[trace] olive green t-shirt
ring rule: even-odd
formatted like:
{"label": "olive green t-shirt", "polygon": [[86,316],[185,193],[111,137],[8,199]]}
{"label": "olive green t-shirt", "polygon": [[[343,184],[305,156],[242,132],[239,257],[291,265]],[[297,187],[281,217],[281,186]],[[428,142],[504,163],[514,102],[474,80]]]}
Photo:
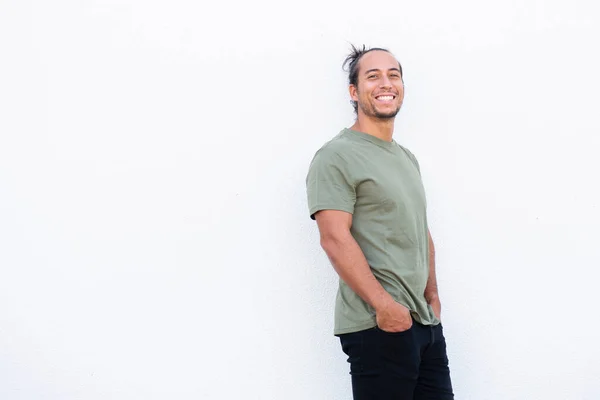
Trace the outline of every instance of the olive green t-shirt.
{"label": "olive green t-shirt", "polygon": [[[425,194],[417,161],[412,153],[394,141],[388,142],[362,132],[344,129],[316,153],[311,163],[306,182],[309,208],[311,219],[320,210],[340,210],[353,214],[351,233],[364,253],[374,275],[388,293],[398,302],[408,308],[416,321],[426,325],[435,325],[439,323],[433,311],[424,298],[424,292],[428,277],[428,242]],[[338,335],[376,327],[376,318],[374,310],[340,279],[336,301],[334,334]]]}

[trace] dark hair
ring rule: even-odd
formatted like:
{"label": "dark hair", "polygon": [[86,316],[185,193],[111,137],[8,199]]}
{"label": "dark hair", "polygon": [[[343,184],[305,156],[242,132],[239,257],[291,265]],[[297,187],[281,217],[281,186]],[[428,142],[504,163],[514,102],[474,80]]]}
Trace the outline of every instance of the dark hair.
{"label": "dark hair", "polygon": [[[362,48],[351,45],[351,51],[344,61],[342,68],[348,72],[348,80],[350,85],[357,86],[358,82],[359,62],[362,57],[366,54],[373,51],[382,51],[392,54],[389,50],[382,48],[367,48],[364,44]],[[355,113],[358,113],[358,106],[357,101],[351,100]],[[401,76],[403,76],[402,66],[399,61],[398,63]]]}

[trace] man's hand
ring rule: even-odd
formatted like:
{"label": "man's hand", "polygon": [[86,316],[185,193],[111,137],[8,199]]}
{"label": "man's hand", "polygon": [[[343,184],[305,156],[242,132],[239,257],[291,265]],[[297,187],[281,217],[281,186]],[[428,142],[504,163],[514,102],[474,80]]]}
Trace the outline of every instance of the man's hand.
{"label": "man's hand", "polygon": [[409,309],[393,300],[391,300],[383,306],[376,310],[376,320],[379,328],[384,331],[394,333],[406,331],[412,327],[412,318]]}

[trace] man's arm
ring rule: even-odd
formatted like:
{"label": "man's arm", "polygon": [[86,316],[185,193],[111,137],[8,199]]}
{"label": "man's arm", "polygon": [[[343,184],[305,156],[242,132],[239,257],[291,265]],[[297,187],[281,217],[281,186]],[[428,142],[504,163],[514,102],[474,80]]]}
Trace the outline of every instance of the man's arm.
{"label": "man's arm", "polygon": [[433,241],[428,229],[429,262],[429,275],[424,294],[426,299],[427,303],[431,305],[437,318],[441,320],[441,304],[439,298],[438,292],[436,275],[435,268],[435,249]]}
{"label": "man's arm", "polygon": [[315,214],[320,233],[321,245],[341,279],[366,302],[374,308],[376,313],[377,324],[382,330],[390,332],[400,332],[409,329],[412,325],[412,319],[408,309],[394,300],[390,295],[375,278],[360,247],[351,234],[350,229],[352,222],[352,214],[343,211],[331,210],[323,210]]}

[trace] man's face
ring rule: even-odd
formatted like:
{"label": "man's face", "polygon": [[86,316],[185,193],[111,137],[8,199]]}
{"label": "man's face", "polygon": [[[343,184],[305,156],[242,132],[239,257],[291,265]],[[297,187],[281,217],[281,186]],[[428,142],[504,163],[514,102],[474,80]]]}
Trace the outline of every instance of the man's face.
{"label": "man's face", "polygon": [[353,100],[358,103],[358,113],[362,113],[369,117],[381,119],[391,119],[395,117],[399,111],[401,107],[404,95],[404,88],[398,62],[390,53],[383,51],[372,51],[362,56],[359,62],[357,85],[350,85],[350,94]]}

